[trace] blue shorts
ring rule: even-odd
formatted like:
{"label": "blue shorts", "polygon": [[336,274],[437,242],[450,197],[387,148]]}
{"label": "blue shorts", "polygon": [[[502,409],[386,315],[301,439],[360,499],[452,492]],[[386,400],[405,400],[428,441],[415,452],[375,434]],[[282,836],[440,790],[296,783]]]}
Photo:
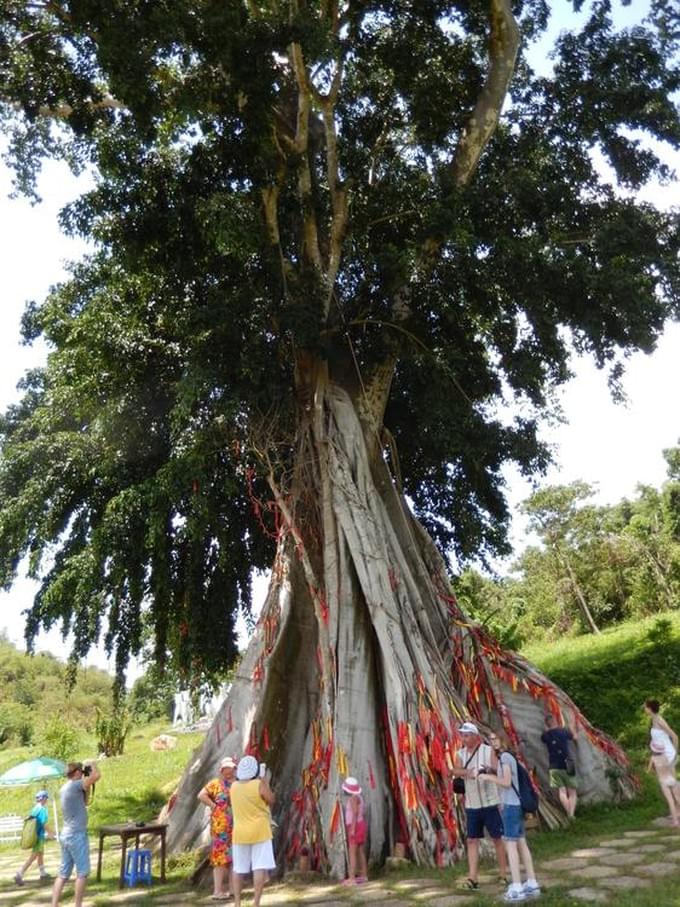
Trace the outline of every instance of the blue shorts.
{"label": "blue shorts", "polygon": [[525,837],[525,831],[523,817],[523,811],[521,805],[508,805],[504,804],[502,808],[502,817],[504,832],[502,837],[506,840],[518,840]]}
{"label": "blue shorts", "polygon": [[64,879],[69,879],[75,865],[76,877],[87,877],[90,873],[90,866],[89,843],[87,831],[64,834],[60,835],[61,855],[61,863],[58,875]]}
{"label": "blue shorts", "polygon": [[492,839],[500,839],[503,834],[503,825],[500,811],[498,805],[472,809],[466,809],[467,827],[467,835],[468,839],[480,839],[484,837],[484,829],[485,827]]}

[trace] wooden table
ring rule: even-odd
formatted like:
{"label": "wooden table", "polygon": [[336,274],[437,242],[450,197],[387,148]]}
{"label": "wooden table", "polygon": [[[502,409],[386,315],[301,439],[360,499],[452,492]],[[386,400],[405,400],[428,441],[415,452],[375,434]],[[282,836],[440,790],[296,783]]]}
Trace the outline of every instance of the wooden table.
{"label": "wooden table", "polygon": [[135,838],[135,846],[138,850],[140,837],[148,835],[159,835],[161,840],[161,872],[160,879],[162,883],[166,881],[165,869],[166,857],[166,836],[167,824],[163,823],[153,822],[139,824],[129,823],[106,825],[99,827],[99,843],[97,869],[97,881],[101,881],[102,857],[104,838],[108,836],[116,836],[121,838],[122,846],[119,887],[123,889],[127,848],[127,843],[130,838]]}

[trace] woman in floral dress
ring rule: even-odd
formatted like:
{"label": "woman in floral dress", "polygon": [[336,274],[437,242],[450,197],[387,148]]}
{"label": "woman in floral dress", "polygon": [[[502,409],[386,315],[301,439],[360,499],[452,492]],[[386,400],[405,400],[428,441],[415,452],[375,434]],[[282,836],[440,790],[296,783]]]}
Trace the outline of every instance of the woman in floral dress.
{"label": "woman in floral dress", "polygon": [[219,776],[208,783],[198,794],[198,799],[211,810],[210,821],[211,842],[210,863],[213,868],[213,880],[214,888],[212,899],[222,901],[230,898],[231,884],[231,873],[230,868],[232,864],[231,847],[232,829],[233,823],[230,796],[230,788],[234,777],[236,762],[234,758],[227,756],[220,763]]}

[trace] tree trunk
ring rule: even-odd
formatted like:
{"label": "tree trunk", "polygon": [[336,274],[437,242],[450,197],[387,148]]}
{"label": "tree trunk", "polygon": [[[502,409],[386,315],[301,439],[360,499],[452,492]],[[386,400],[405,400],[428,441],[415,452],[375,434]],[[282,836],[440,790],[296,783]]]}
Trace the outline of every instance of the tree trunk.
{"label": "tree trunk", "polygon": [[519,754],[536,770],[542,787],[541,814],[551,826],[560,822],[559,806],[547,789],[547,755],[540,739],[546,710],[566,719],[572,712],[579,729],[579,769],[585,801],[630,795],[634,788],[625,757],[612,741],[591,727],[562,692],[517,655],[504,651],[460,611],[452,595],[444,561],[395,488],[375,437],[375,421],[366,418],[367,400],[355,400],[337,384],[318,379],[302,411],[298,471],[285,496],[272,482],[283,523],[266,603],[232,687],[203,745],[187,768],[169,810],[169,847],[175,851],[196,847],[207,838],[207,819],[196,797],[225,754],[252,753],[270,766],[277,800],[273,813],[278,825],[275,841],[278,866],[293,867],[303,847],[308,849],[313,867],[339,878],[346,873],[341,801],[341,780],[349,773],[359,778],[369,809],[369,860],[380,861],[402,840],[418,865],[448,865],[462,855],[464,837],[462,804],[453,793],[450,768],[459,741],[456,729],[461,719],[472,718],[485,728],[504,727],[519,746]]}
{"label": "tree trunk", "polygon": [[560,552],[560,557],[569,577],[570,584],[583,619],[586,625],[592,633],[599,634],[600,631],[595,622],[582,589],[577,579],[568,556],[565,552]]}

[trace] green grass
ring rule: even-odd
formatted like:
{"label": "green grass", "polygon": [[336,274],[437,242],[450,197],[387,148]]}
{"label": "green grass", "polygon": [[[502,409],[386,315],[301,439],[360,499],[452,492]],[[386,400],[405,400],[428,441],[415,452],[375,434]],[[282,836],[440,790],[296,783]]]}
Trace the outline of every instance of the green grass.
{"label": "green grass", "polygon": [[663,715],[673,728],[680,729],[680,614],[623,624],[600,634],[564,639],[556,643],[527,646],[522,653],[567,692],[592,723],[616,739],[637,761],[648,740],[649,720],[641,709],[646,698],[657,698],[663,705]]}
{"label": "green grass", "polygon": [[[120,822],[148,820],[154,818],[172,793],[194,750],[202,741],[204,735],[195,733],[177,735],[176,749],[157,752],[150,749],[150,740],[168,727],[159,723],[138,729],[133,729],[128,738],[124,755],[98,761],[103,778],[97,783],[88,823],[93,830],[100,825]],[[42,785],[13,788],[0,788],[0,815],[26,814],[33,803],[34,792]],[[13,765],[41,754],[29,747],[0,751],[0,773]],[[92,751],[77,754],[77,758],[92,758]],[[59,782],[53,782],[47,786],[52,792],[59,788]]]}
{"label": "green grass", "polygon": [[[196,747],[201,744],[204,735],[199,733],[176,734],[177,744],[176,749],[157,752],[150,749],[150,740],[163,731],[167,731],[167,725],[159,723],[131,730],[123,755],[98,761],[103,778],[96,785],[95,796],[89,811],[89,827],[92,838],[92,857],[94,870],[96,858],[95,844],[97,827],[104,824],[153,819],[174,790]],[[117,889],[120,852],[113,849],[114,839],[108,837],[105,842],[103,879],[101,883],[91,882],[88,886],[88,903],[106,906]],[[184,854],[168,859],[168,884],[140,894],[139,903],[154,903],[172,891],[184,891],[194,866],[194,854]],[[0,788],[0,815],[15,814],[25,815],[33,804],[34,794],[41,784],[14,788]],[[34,748],[18,747],[0,751],[0,772],[24,760],[40,755]],[[0,859],[12,863],[14,871],[26,856],[15,844],[0,845]],[[30,897],[32,889],[28,886],[22,891],[17,890],[17,900],[12,900],[12,904],[20,904]],[[75,756],[80,759],[92,757],[92,750],[84,750]],[[47,786],[53,793],[57,791],[61,782],[57,781]],[[58,852],[58,844],[47,843],[53,854]],[[50,802],[50,824],[53,824],[53,810]]]}
{"label": "green grass", "polygon": [[[665,703],[664,714],[671,724],[680,730],[680,615],[670,618],[651,619],[605,631],[600,635],[566,639],[552,645],[527,647],[522,653],[569,693],[588,718],[623,744],[639,771],[647,758],[648,721],[640,709],[644,699],[653,696]],[[101,761],[102,775],[91,810],[90,827],[93,831],[101,824],[154,818],[181,775],[202,735],[177,735],[177,749],[158,753],[149,750],[149,740],[163,729],[159,724],[131,732],[124,756]],[[641,791],[636,800],[622,804],[606,803],[579,808],[576,822],[568,828],[551,833],[531,833],[530,844],[536,862],[563,855],[577,848],[595,845],[607,837],[619,836],[624,830],[647,828],[653,818],[666,814],[666,807],[654,778],[640,771]],[[656,881],[650,889],[618,893],[608,901],[618,907],[680,907],[680,864],[677,875]],[[194,865],[191,854],[170,859],[168,885],[138,892],[134,904],[161,904],[168,893],[186,891],[186,904],[195,902],[187,882]],[[400,879],[432,877],[434,885],[454,888],[467,872],[465,863],[438,872],[416,867],[382,877],[387,890],[395,891]],[[103,883],[90,885],[88,900],[99,907],[109,904],[117,888],[117,853],[107,853]],[[0,791],[0,814],[24,813],[32,802],[32,787]],[[567,896],[565,885],[549,889],[539,902],[546,907],[567,907],[578,903]],[[37,753],[26,749],[0,750],[0,771]],[[469,898],[470,907],[487,907],[498,902],[498,893]],[[25,903],[24,894],[11,904]],[[346,890],[332,897],[347,896]],[[84,751],[79,757],[92,755]]]}

